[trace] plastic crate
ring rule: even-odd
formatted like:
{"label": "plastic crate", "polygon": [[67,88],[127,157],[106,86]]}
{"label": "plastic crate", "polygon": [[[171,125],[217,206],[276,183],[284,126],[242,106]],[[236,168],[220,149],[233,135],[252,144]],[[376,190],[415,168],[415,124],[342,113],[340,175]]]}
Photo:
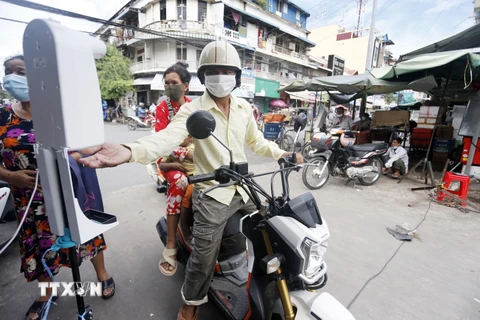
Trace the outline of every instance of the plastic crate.
{"label": "plastic crate", "polygon": [[277,139],[281,129],[281,123],[277,122],[267,122],[269,123],[264,123],[264,138],[268,140],[275,140]]}

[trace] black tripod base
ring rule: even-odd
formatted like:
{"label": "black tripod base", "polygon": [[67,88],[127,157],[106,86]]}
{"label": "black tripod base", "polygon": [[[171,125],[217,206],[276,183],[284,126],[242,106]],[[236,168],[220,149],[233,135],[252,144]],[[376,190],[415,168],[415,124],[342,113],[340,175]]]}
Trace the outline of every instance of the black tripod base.
{"label": "black tripod base", "polygon": [[75,283],[75,289],[76,297],[78,312],[78,320],[93,320],[93,312],[89,306],[85,307],[83,296],[78,294],[80,286],[81,280],[79,268],[79,264],[77,258],[76,247],[69,247],[69,258],[72,272],[73,280]]}

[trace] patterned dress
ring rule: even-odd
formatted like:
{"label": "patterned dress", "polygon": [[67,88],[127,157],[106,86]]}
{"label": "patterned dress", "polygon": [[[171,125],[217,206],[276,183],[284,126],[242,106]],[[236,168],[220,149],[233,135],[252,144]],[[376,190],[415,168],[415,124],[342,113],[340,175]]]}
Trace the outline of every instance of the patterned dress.
{"label": "patterned dress", "polygon": [[[48,250],[56,240],[56,236],[51,233],[47,215],[42,191],[36,191],[25,221],[19,233],[19,239],[21,255],[21,270],[24,274],[28,282],[34,281],[42,274],[49,277],[41,262],[44,252]],[[0,108],[0,160],[9,171],[28,170],[37,170],[37,165],[34,151],[35,137],[32,121],[23,119],[17,116],[11,107]],[[77,248],[77,255],[80,263],[94,257],[99,252],[107,248],[102,234]],[[68,249],[62,249],[57,252],[50,251],[45,257],[46,264],[54,275],[58,273],[61,266],[70,266],[68,255]],[[12,192],[14,199],[14,204],[17,214],[17,220],[21,221],[28,203],[32,194],[32,190],[18,188],[12,185]],[[79,205],[85,210],[83,201]]]}

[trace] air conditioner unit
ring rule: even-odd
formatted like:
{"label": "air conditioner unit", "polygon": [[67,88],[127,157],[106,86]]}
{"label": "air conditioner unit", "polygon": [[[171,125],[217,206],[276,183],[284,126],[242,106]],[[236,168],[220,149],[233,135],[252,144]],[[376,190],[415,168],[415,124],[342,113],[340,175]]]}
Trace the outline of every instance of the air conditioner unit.
{"label": "air conditioner unit", "polygon": [[294,43],[289,43],[289,49],[293,51],[295,51],[295,48],[296,44]]}
{"label": "air conditioner unit", "polygon": [[302,27],[301,22],[297,21],[296,24],[297,27]]}

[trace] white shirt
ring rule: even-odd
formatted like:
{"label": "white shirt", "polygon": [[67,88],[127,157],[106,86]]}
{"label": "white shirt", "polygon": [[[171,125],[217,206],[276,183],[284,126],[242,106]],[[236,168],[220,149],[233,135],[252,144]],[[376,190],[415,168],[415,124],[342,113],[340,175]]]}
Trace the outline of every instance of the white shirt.
{"label": "white shirt", "polygon": [[335,127],[339,127],[343,129],[350,129],[353,121],[351,117],[345,115],[341,118],[335,115],[332,121],[332,126]]}
{"label": "white shirt", "polygon": [[385,167],[389,168],[392,167],[393,162],[399,159],[403,161],[407,170],[408,170],[408,164],[409,160],[407,152],[403,147],[400,146],[399,145],[395,151],[392,146],[387,150],[387,154],[386,154],[389,158],[389,159],[385,165]]}
{"label": "white shirt", "polygon": [[[206,110],[210,112],[216,121],[215,136],[219,139],[233,151],[233,162],[248,162],[243,148],[246,143],[256,154],[273,158],[277,160],[286,152],[281,150],[276,143],[265,139],[262,132],[258,130],[257,124],[253,116],[253,110],[250,104],[240,98],[230,95],[230,113],[228,119],[218,107],[206,90],[203,96],[183,105],[167,127],[157,133],[141,138],[133,143],[126,144],[132,151],[131,162],[140,162],[147,165],[160,157],[169,155],[188,135],[186,120],[191,113],[197,110]],[[222,165],[228,165],[230,161],[230,155],[227,149],[212,137],[202,140],[192,139],[195,146],[194,162],[197,174],[211,173]],[[242,195],[245,203],[249,199],[243,188],[236,186],[216,188],[207,195],[228,206],[237,191]],[[213,181],[196,184],[196,187],[202,190],[219,183]]]}

